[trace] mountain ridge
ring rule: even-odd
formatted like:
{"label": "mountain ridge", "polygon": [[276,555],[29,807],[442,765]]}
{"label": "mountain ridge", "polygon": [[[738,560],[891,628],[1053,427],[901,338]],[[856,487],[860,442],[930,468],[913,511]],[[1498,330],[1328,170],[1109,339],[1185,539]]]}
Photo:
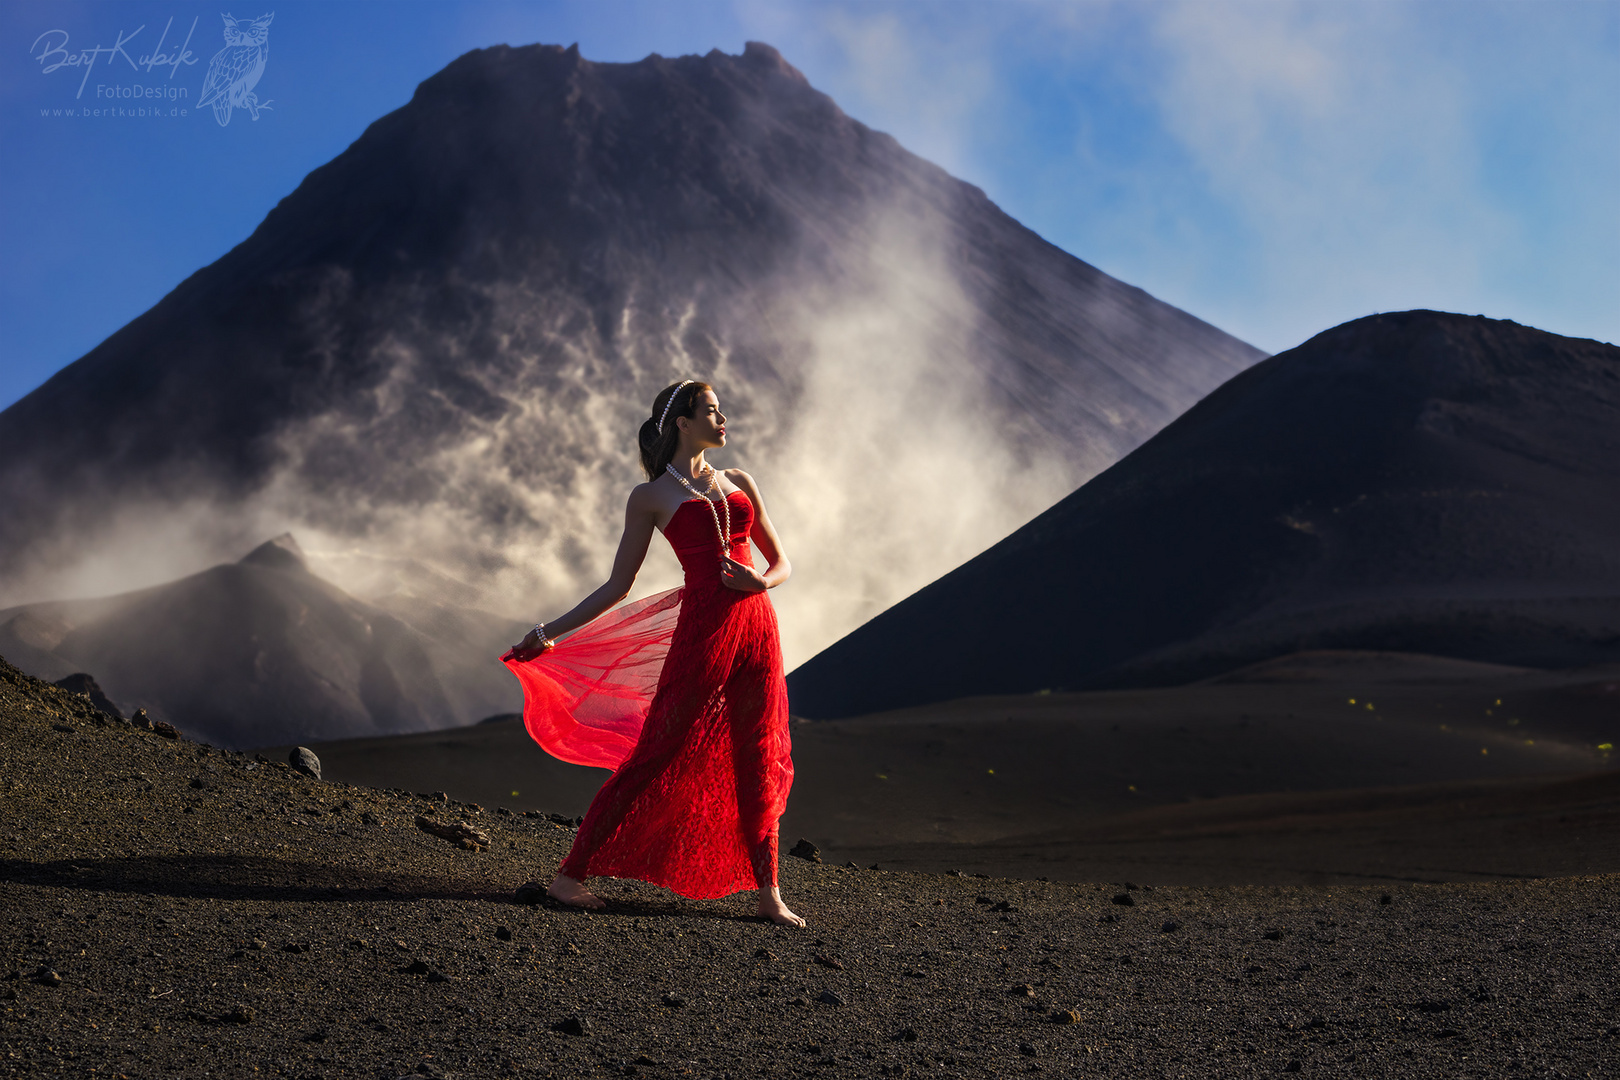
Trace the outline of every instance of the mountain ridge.
{"label": "mountain ridge", "polygon": [[[1306,648],[1383,649],[1543,667],[1608,662],[1620,653],[1620,380],[1620,349],[1483,318],[1419,311],[1366,317],[1334,328],[1233,378],[1127,457],[976,558],[883,613],[789,675],[796,710],[808,716],[848,715],[968,694],[1175,684]],[[974,626],[974,636],[950,643],[938,626]]]}

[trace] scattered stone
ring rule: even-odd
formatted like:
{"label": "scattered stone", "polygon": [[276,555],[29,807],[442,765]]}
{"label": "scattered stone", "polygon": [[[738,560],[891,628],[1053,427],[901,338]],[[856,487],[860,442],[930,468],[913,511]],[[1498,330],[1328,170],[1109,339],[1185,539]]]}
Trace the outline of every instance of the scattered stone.
{"label": "scattered stone", "polygon": [[1279,941],[1283,936],[1283,932],[1278,929],[1267,930],[1262,936],[1265,940],[1274,941]]}
{"label": "scattered stone", "polygon": [[1119,920],[1119,916],[1112,912],[1108,912],[1099,917],[1099,922],[1105,923],[1117,923]]}
{"label": "scattered stone", "polygon": [[322,779],[321,764],[317,755],[306,747],[299,746],[290,751],[288,757],[288,764],[293,770],[310,776],[318,780]]}
{"label": "scattered stone", "polygon": [[817,997],[816,1001],[826,1004],[836,1006],[842,1006],[846,1004],[846,1000],[842,996],[831,990],[823,990]]}
{"label": "scattered stone", "polygon": [[686,998],[679,994],[670,992],[662,995],[662,1004],[668,1007],[675,1008],[679,1008],[685,1006],[687,1002]]}
{"label": "scattered stone", "polygon": [[880,867],[878,863],[872,863],[868,868],[869,870],[874,871],[879,871]]}
{"label": "scattered stone", "polygon": [[515,890],[513,898],[515,903],[525,905],[539,905],[544,899],[546,894],[545,887],[536,882],[531,881],[521,885]]}
{"label": "scattered stone", "polygon": [[814,962],[821,966],[835,970],[844,970],[844,964],[836,959],[827,956],[823,954],[816,954],[813,958]]}
{"label": "scattered stone", "polygon": [[1036,1047],[1032,1044],[1027,1042],[1019,1042],[1018,1049],[1021,1054],[1031,1057],[1037,1056],[1038,1052]]}
{"label": "scattered stone", "polygon": [[178,730],[172,725],[164,721],[153,721],[152,726],[152,731],[162,737],[173,740],[178,740],[180,737]]}
{"label": "scattered stone", "polygon": [[1127,893],[1120,893],[1112,896],[1112,903],[1123,906],[1134,906],[1135,902],[1133,898]]}
{"label": "scattered stone", "polygon": [[381,818],[369,810],[362,813],[361,818],[361,822],[366,825],[373,826],[377,826],[382,824]]}
{"label": "scattered stone", "polygon": [[919,1040],[919,1034],[914,1028],[908,1027],[898,1031],[894,1037],[895,1041],[914,1042]]}
{"label": "scattered stone", "polygon": [[790,999],[788,1003],[789,1005],[798,1006],[808,1006],[810,1003],[806,997],[802,996],[797,996]]}
{"label": "scattered stone", "polygon": [[498,816],[514,816],[513,811],[504,806],[498,806],[495,811]]}
{"label": "scattered stone", "polygon": [[990,911],[995,912],[1003,912],[1016,913],[1019,909],[1006,901],[1002,901],[990,907]]}
{"label": "scattered stone", "polygon": [[256,950],[263,950],[268,948],[268,943],[262,939],[253,939],[250,943],[249,948]]}
{"label": "scattered stone", "polygon": [[1013,996],[1031,998],[1035,996],[1035,990],[1033,986],[1029,984],[1018,984],[1010,987],[1008,993]]}
{"label": "scattered stone", "polygon": [[296,943],[290,942],[282,947],[283,952],[295,954],[301,954],[310,951],[310,946],[300,943]]}
{"label": "scattered stone", "polygon": [[806,839],[801,838],[788,853],[792,857],[818,864],[822,862],[821,854],[818,848]]}
{"label": "scattered stone", "polygon": [[505,941],[509,941],[513,940],[513,932],[507,927],[503,925],[495,927],[495,935],[498,940]]}
{"label": "scattered stone", "polygon": [[491,843],[488,835],[464,822],[449,823],[436,821],[424,815],[418,815],[415,820],[416,825],[424,831],[456,843],[460,847],[467,850],[487,850]]}
{"label": "scattered stone", "polygon": [[32,978],[34,982],[40,985],[53,987],[62,985],[63,980],[60,974],[47,965],[42,965],[34,974]]}
{"label": "scattered stone", "polygon": [[778,959],[768,948],[761,947],[756,949],[753,955],[757,959],[772,961]]}
{"label": "scattered stone", "polygon": [[131,725],[138,729],[151,731],[153,728],[153,722],[150,717],[145,708],[138,708],[130,719]]}
{"label": "scattered stone", "polygon": [[59,732],[70,734],[76,733],[76,728],[69,724],[61,723],[53,723],[52,728]]}
{"label": "scattered stone", "polygon": [[590,1025],[585,1018],[578,1016],[572,1016],[552,1024],[552,1030],[571,1036],[584,1036],[588,1033]]}
{"label": "scattered stone", "polygon": [[1381,905],[1389,905],[1394,901],[1390,893],[1384,893],[1380,895],[1378,902]]}
{"label": "scattered stone", "polygon": [[1291,1059],[1283,1066],[1283,1071],[1288,1072],[1300,1072],[1303,1067],[1299,1059]]}
{"label": "scattered stone", "polygon": [[1180,929],[1180,924],[1173,920],[1167,920],[1162,923],[1160,929],[1162,933],[1173,933]]}
{"label": "scattered stone", "polygon": [[848,869],[859,870],[862,868],[852,860],[843,865],[843,868]]}
{"label": "scattered stone", "polygon": [[1079,1010],[1056,1010],[1050,1016],[1050,1022],[1061,1025],[1070,1025],[1080,1023],[1082,1018]]}

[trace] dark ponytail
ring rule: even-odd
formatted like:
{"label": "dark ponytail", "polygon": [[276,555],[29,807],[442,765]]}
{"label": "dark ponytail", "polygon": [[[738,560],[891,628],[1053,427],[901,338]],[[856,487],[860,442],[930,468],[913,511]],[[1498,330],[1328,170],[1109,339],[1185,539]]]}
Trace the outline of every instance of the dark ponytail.
{"label": "dark ponytail", "polygon": [[[667,465],[673,460],[679,440],[679,431],[676,419],[682,416],[691,417],[697,399],[704,393],[712,389],[709,384],[699,381],[671,384],[659,393],[654,400],[651,417],[641,425],[638,439],[643,468],[649,480],[654,480],[665,471]],[[660,431],[660,418],[664,421]]]}

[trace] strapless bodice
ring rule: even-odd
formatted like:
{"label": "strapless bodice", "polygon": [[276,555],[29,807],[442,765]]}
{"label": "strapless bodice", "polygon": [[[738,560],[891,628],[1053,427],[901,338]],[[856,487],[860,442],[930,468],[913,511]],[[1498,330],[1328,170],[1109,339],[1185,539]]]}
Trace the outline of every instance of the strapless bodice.
{"label": "strapless bodice", "polygon": [[[681,562],[688,586],[720,579],[719,542],[713,516],[703,503],[709,500],[694,497],[686,500],[678,507],[664,528],[664,533]],[[726,496],[730,509],[731,537],[727,552],[733,560],[752,566],[751,551],[748,541],[754,519],[753,503],[742,490],[736,490]],[[723,515],[719,506],[715,504],[714,511]]]}

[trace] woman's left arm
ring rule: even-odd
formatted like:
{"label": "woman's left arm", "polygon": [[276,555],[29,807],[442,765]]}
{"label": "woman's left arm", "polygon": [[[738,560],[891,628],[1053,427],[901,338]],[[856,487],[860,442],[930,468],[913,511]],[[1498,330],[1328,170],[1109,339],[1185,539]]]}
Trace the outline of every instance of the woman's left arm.
{"label": "woman's left arm", "polygon": [[762,497],[753,478],[741,470],[727,470],[725,476],[748,496],[754,508],[754,523],[749,537],[759,549],[766,562],[764,573],[726,557],[722,571],[722,582],[728,587],[742,591],[763,591],[780,585],[790,577],[792,568],[766,510]]}

